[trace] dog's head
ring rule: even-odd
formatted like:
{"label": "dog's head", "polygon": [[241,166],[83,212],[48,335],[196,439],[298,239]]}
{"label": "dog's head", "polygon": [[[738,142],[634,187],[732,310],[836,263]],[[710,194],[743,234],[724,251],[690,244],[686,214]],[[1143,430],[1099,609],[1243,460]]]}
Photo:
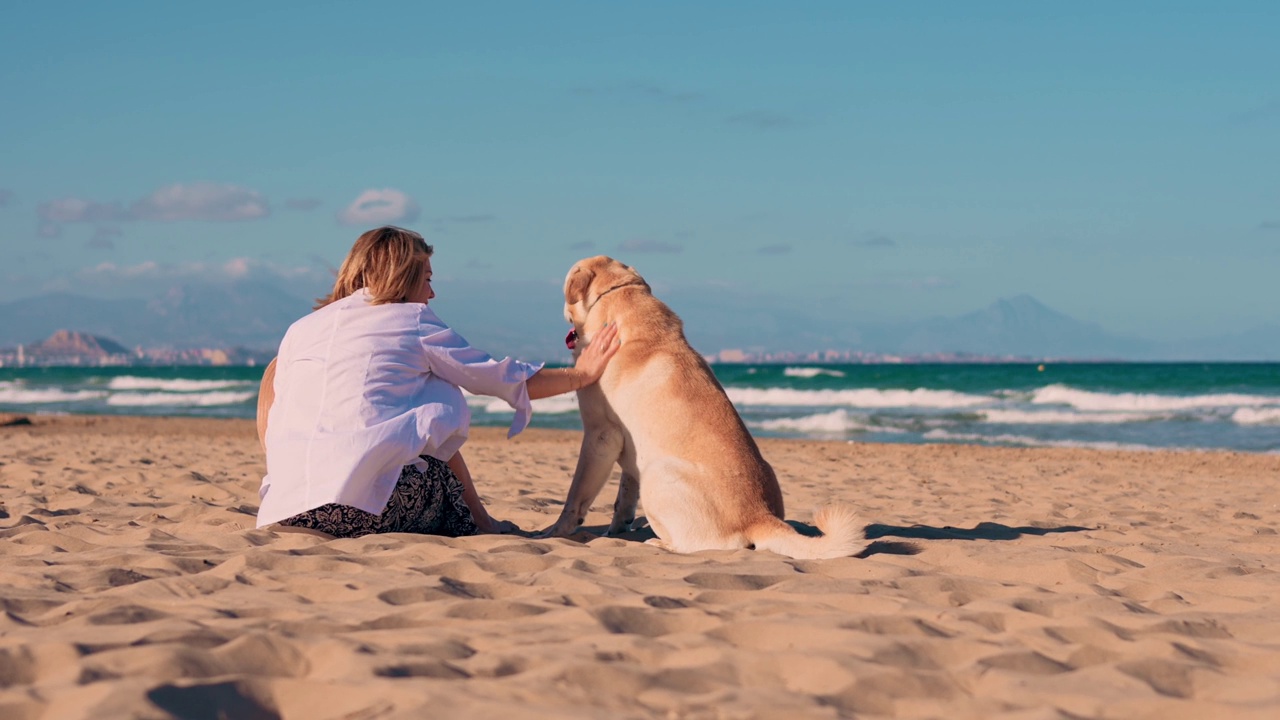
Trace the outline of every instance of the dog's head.
{"label": "dog's head", "polygon": [[579,328],[585,323],[587,314],[604,295],[619,288],[631,286],[641,286],[648,292],[649,287],[642,277],[632,268],[607,256],[598,256],[577,261],[572,267],[566,277],[564,288],[565,304],[564,311],[566,320]]}

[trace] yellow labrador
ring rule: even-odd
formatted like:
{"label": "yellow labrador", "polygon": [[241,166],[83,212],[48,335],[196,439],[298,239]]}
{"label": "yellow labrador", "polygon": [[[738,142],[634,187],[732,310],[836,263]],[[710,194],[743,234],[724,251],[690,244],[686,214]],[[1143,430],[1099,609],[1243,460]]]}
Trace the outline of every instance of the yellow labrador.
{"label": "yellow labrador", "polygon": [[687,342],[680,317],[652,294],[649,285],[632,268],[606,256],[579,260],[568,273],[564,286],[566,319],[575,327],[566,340],[578,352],[605,323],[617,323],[622,346],[597,384],[577,391],[585,435],[563,513],[544,535],[563,536],[576,531],[616,463],[621,465],[622,479],[609,534],[630,530],[639,499],[660,545],[677,552],[752,547],[796,558],[834,558],[859,553],[863,533],[852,511],[840,505],[820,509],[815,518],[822,537],[802,536],[784,521],[783,497],[774,473],[707,364]]}

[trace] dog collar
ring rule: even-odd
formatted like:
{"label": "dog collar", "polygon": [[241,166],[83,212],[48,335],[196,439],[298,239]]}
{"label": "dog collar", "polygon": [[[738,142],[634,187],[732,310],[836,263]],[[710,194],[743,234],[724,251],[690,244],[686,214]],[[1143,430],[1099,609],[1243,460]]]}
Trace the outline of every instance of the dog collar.
{"label": "dog collar", "polygon": [[598,303],[602,299],[609,294],[615,291],[631,287],[639,287],[645,284],[642,279],[637,282],[629,282],[611,288],[598,295],[592,303],[585,308],[584,315],[589,313]]}

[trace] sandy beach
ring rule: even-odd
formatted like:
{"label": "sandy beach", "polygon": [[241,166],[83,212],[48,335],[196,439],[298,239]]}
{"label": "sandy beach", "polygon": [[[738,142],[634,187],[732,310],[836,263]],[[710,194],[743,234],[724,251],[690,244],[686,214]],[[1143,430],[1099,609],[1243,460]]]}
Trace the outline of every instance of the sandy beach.
{"label": "sandy beach", "polygon": [[[1148,453],[762,440],[762,450],[779,474],[791,520],[805,523],[828,500],[853,503],[867,524],[870,547],[863,558],[803,562],[749,550],[678,556],[644,544],[646,530],[625,538],[592,537],[607,524],[614,486],[605,489],[580,537],[552,540],[496,535],[457,539],[402,535],[336,540],[304,532],[253,528],[263,461],[250,421],[37,416],[32,425],[0,426],[0,717],[9,718],[740,718],[1273,718],[1280,714],[1280,456],[1227,453]],[[532,430],[509,442],[499,430],[477,428],[466,449],[480,492],[495,514],[532,531],[548,525],[559,511],[578,450],[577,432]]]}

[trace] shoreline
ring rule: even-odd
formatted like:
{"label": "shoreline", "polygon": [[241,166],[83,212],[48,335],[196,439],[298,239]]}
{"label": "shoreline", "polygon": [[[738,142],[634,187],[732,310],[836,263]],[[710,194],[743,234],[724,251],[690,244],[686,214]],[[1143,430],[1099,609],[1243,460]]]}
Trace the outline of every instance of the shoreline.
{"label": "shoreline", "polygon": [[[845,445],[881,448],[938,448],[957,447],[987,450],[1087,452],[1143,455],[1186,454],[1202,454],[1232,456],[1280,456],[1280,450],[1247,451],[1224,448],[1158,447],[1098,447],[1083,443],[1062,446],[1044,445],[985,444],[973,442],[884,442],[847,439],[791,437],[772,435],[758,435],[752,431],[752,437],[762,448],[769,444],[805,443],[840,446]],[[189,424],[193,429],[213,422],[209,427],[225,427],[225,433],[239,435],[247,427],[256,441],[256,427],[254,419],[151,414],[141,415],[74,413],[36,413],[0,411],[0,434],[15,420],[24,428],[46,428],[50,432],[68,432],[77,427],[107,426],[114,423],[147,425],[153,423],[169,426],[175,423],[178,430]],[[472,425],[469,443],[478,438],[506,441],[506,426],[492,425]],[[581,436],[583,431],[573,429],[529,427],[509,442],[520,442],[526,435]],[[232,430],[237,425],[243,425],[240,431]]]}

